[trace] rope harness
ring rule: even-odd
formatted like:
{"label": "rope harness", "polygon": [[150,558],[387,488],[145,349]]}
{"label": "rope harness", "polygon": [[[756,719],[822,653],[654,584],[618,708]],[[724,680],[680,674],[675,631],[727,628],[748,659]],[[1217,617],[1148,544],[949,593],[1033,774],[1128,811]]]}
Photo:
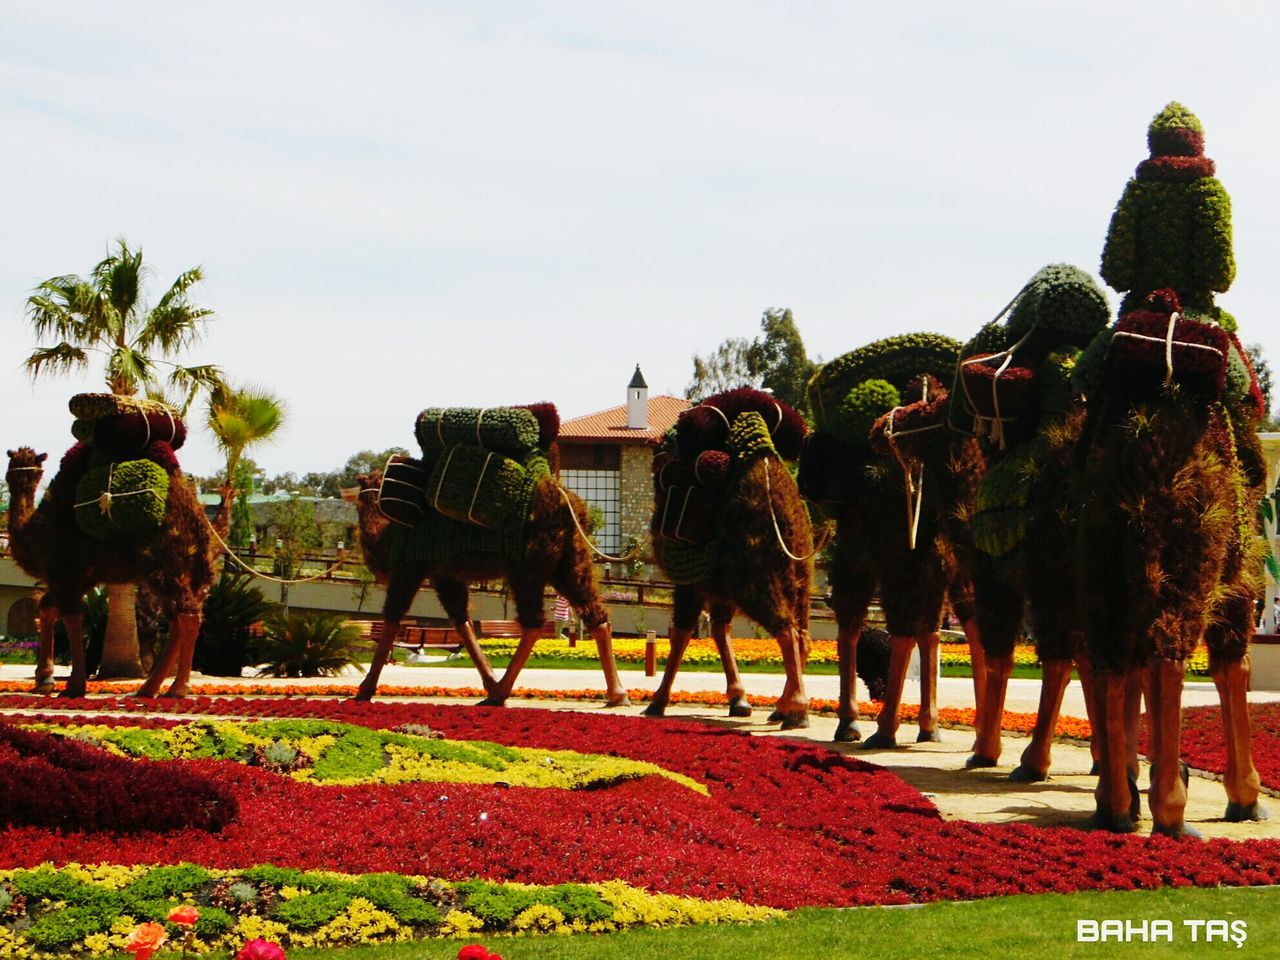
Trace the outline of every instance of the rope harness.
{"label": "rope harness", "polygon": [[[905,407],[899,406],[890,410],[884,433],[885,439],[904,474],[907,512],[909,549],[914,550],[916,546],[923,499],[924,462],[912,468],[898,446],[898,438],[923,433],[942,428],[944,424],[940,423],[904,431],[894,431],[894,418]],[[922,403],[928,403],[928,380],[922,380]]]}
{"label": "rope harness", "polygon": [[789,548],[784,538],[772,503],[770,473],[769,468],[769,458],[765,457],[763,461],[765,470],[766,494],[774,530],[778,543],[783,552],[791,559],[798,562],[806,562],[818,553],[825,545],[830,535],[830,528],[825,529],[822,537],[819,542],[808,554],[801,556],[794,554]]}
{"label": "rope harness", "polygon": [[594,544],[589,536],[583,528],[567,492],[562,486],[556,483],[556,488],[562,495],[578,533],[586,544],[597,556],[610,562],[627,562],[639,555],[639,545],[627,554],[620,556],[609,555],[599,550]]}
{"label": "rope harness", "polygon": [[1007,417],[1002,415],[998,386],[1000,378],[1013,362],[1016,351],[1025,344],[1035,330],[1034,322],[1024,335],[1013,345],[998,353],[961,360],[961,368],[975,364],[987,364],[999,358],[1003,358],[991,379],[992,404],[993,416],[986,416],[979,414],[967,381],[961,374],[960,381],[969,407],[973,412],[976,428],[975,432],[977,436],[989,435],[998,442],[999,449],[1003,450],[1006,446],[1006,424],[1015,422],[1019,417],[1013,416]]}

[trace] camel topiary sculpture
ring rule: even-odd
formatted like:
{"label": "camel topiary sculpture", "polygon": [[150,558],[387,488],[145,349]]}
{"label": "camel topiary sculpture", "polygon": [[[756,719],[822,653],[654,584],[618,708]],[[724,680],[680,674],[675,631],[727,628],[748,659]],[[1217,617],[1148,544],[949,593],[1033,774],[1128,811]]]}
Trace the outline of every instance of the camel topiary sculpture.
{"label": "camel topiary sculpture", "polygon": [[956,513],[972,496],[982,461],[975,442],[946,429],[947,392],[941,385],[951,379],[961,344],[939,334],[906,334],[876,342],[844,355],[818,371],[808,386],[819,431],[810,438],[800,465],[801,492],[837,522],[835,553],[830,567],[831,605],[837,617],[841,683],[836,741],[859,741],[854,675],[859,639],[870,601],[878,591],[890,636],[890,660],[883,704],[869,748],[895,746],[902,691],[913,647],[921,652],[920,741],[937,740],[938,633],[946,599],[965,628],[974,657],[976,679],[981,673],[981,648],[977,645],[972,583],[956,557]]}
{"label": "camel topiary sculpture", "polygon": [[70,451],[38,506],[34,502],[46,457],[26,446],[10,452],[6,478],[11,490],[9,529],[14,558],[24,571],[48,585],[41,602],[40,647],[37,669],[37,691],[52,692],[53,631],[58,618],[65,623],[71,647],[72,667],[62,696],[83,697],[86,688],[82,604],[85,594],[96,585],[129,583],[145,585],[160,603],[171,625],[167,644],[137,694],[153,697],[172,670],[178,671],[166,695],[183,696],[187,694],[192,655],[200,624],[203,602],[216,577],[210,525],[193,489],[176,467],[169,477],[167,503],[157,529],[100,540],[86,534],[76,522],[77,481],[85,472],[86,449],[79,444]]}
{"label": "camel topiary sculpture", "polygon": [[1234,333],[1234,320],[1213,303],[1213,292],[1226,290],[1234,276],[1229,201],[1204,153],[1200,122],[1179,104],[1171,104],[1153,120],[1148,136],[1151,154],[1128,184],[1112,220],[1103,254],[1102,277],[1125,296],[1119,322],[1098,335],[1077,364],[1075,377],[1089,399],[1081,524],[1082,550],[1092,560],[1084,569],[1085,624],[1088,652],[1094,666],[1101,759],[1095,825],[1116,831],[1133,831],[1138,810],[1136,732],[1141,671],[1149,671],[1148,702],[1152,748],[1149,799],[1154,832],[1176,836],[1195,832],[1185,824],[1186,790],[1180,761],[1181,695],[1186,660],[1202,637],[1209,650],[1210,668],[1220,696],[1226,741],[1226,820],[1262,819],[1258,779],[1252,760],[1246,697],[1254,606],[1261,589],[1261,546],[1254,519],[1265,476],[1255,428],[1262,413],[1260,388]]}
{"label": "camel topiary sculpture", "polygon": [[780,720],[784,729],[808,726],[808,701],[802,677],[809,650],[808,623],[812,541],[810,518],[786,463],[799,455],[806,427],[798,414],[766,393],[745,388],[712,396],[682,415],[667,445],[667,456],[655,462],[656,510],[652,527],[656,560],[675,585],[671,644],[662,679],[645,714],[660,717],[666,710],[676,675],[703,608],[710,608],[713,635],[725,669],[731,715],[742,716],[750,713],[727,631],[737,609],[773,635],[780,646],[787,679],[771,719]]}
{"label": "camel topiary sculpture", "polygon": [[[1109,310],[1105,296],[1090,275],[1070,265],[1056,264],[1037,271],[1006,310],[1009,319],[988,324],[965,348],[952,393],[952,423],[980,437],[988,465],[976,491],[971,517],[971,564],[987,567],[1006,595],[1001,606],[1023,606],[1044,673],[1035,731],[1010,779],[1031,783],[1047,777],[1056,722],[1074,665],[1085,679],[1087,705],[1092,697],[1078,611],[1077,503],[1074,458],[1084,416],[1083,398],[1071,386],[1070,373],[1082,348],[1107,325]],[[1016,637],[1006,616],[988,624],[985,608],[977,613],[986,667],[972,767],[995,767],[1001,753],[1001,719]]]}
{"label": "camel topiary sculpture", "polygon": [[[397,487],[394,509],[386,482],[392,471],[431,472],[415,460],[388,464],[387,472],[362,475],[357,503],[361,546],[368,569],[386,589],[381,637],[356,699],[368,700],[376,693],[379,677],[403,618],[427,577],[479,672],[486,694],[485,705],[502,705],[508,699],[545,622],[544,593],[548,583],[574,607],[595,640],[606,682],[608,707],[629,703],[615,664],[608,613],[594,584],[591,550],[583,532],[588,522],[585,504],[558,484],[548,466],[555,459],[554,440],[559,423],[553,407],[548,404],[536,406],[536,420],[518,413],[495,411],[428,410],[419,419],[418,436],[426,457],[435,461],[439,481],[434,491],[437,501],[448,483],[448,475],[438,469],[456,446],[462,450],[456,459],[469,454],[455,439],[495,430],[489,443],[515,445],[525,450],[526,472],[513,489],[515,520],[490,531],[440,514],[422,488],[403,483]],[[501,679],[496,677],[475,636],[469,613],[469,581],[505,578],[511,588],[522,633],[517,649]],[[420,503],[413,523],[392,522],[406,499]],[[478,482],[475,493],[464,491],[477,510],[493,508],[494,497],[485,506]],[[512,442],[510,434],[514,429],[530,431],[526,439]]]}

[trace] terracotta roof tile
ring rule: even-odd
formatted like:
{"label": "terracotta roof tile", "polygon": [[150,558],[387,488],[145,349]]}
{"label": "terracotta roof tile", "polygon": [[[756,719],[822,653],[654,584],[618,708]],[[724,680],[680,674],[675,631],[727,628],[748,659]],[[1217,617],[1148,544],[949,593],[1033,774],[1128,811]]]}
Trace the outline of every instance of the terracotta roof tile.
{"label": "terracotta roof tile", "polygon": [[690,402],[679,397],[664,395],[648,398],[648,429],[628,429],[627,424],[627,406],[623,405],[561,422],[559,436],[560,442],[609,442],[622,444],[643,443],[658,443],[667,430],[673,425],[681,412],[691,406]]}

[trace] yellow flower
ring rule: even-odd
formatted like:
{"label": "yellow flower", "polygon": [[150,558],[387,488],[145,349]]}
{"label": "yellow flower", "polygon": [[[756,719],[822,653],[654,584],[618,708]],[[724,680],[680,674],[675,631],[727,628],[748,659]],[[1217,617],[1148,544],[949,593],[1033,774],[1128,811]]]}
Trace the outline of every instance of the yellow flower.
{"label": "yellow flower", "polygon": [[448,912],[443,919],[440,931],[440,936],[448,938],[464,938],[483,928],[484,923],[479,917],[469,912],[453,909]]}

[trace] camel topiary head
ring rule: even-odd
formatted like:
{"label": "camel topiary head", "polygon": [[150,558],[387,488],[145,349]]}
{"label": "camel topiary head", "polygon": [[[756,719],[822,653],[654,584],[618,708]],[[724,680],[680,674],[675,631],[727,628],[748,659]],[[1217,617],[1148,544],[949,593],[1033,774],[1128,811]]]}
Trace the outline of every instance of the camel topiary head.
{"label": "camel topiary head", "polygon": [[6,474],[6,480],[11,486],[17,483],[21,483],[23,477],[34,475],[34,481],[38,482],[43,473],[43,464],[48,455],[44,453],[37,454],[33,448],[24,446],[14,450],[8,450],[9,463]]}

